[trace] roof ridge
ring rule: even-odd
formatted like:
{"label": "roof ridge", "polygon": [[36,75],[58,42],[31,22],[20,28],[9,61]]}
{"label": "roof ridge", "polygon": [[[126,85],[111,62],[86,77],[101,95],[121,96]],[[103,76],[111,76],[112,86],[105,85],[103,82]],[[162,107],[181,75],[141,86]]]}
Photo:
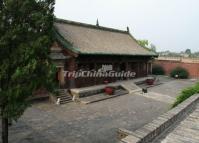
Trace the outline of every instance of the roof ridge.
{"label": "roof ridge", "polygon": [[54,20],[59,23],[64,23],[74,25],[86,27],[96,29],[108,31],[121,33],[128,34],[129,34],[129,32],[124,30],[121,30],[113,28],[101,26],[97,26],[97,25],[90,24],[79,22],[68,20],[57,18]]}

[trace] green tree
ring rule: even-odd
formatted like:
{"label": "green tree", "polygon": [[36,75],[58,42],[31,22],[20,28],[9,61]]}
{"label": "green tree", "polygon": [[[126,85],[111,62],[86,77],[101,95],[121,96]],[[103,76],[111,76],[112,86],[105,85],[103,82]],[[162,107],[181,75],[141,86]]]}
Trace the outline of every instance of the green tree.
{"label": "green tree", "polygon": [[195,58],[199,58],[199,52],[196,52],[191,55]]}
{"label": "green tree", "polygon": [[143,47],[145,48],[149,48],[149,44],[148,40],[137,40],[138,44]]}
{"label": "green tree", "polygon": [[156,53],[156,46],[154,44],[150,44],[149,46],[149,41],[147,40],[137,40],[137,43],[142,47],[148,50]]}
{"label": "green tree", "polygon": [[186,49],[185,52],[186,54],[191,55],[191,49]]}
{"label": "green tree", "polygon": [[1,0],[0,3],[0,71],[0,104],[2,123],[2,139],[3,143],[8,143],[8,120],[17,120],[24,112],[26,108],[30,105],[28,100],[34,91],[42,87],[52,91],[53,83],[54,68],[51,62],[49,56],[50,51],[49,48],[51,46],[53,39],[53,23],[54,17],[53,13],[54,9],[54,0]]}
{"label": "green tree", "polygon": [[156,52],[156,46],[153,44],[151,44],[150,47],[151,51]]}

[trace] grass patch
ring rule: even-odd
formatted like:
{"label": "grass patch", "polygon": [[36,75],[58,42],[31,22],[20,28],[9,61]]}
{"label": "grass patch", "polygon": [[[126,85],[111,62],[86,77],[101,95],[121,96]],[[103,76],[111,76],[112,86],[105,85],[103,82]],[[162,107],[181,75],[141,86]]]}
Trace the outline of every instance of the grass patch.
{"label": "grass patch", "polygon": [[197,84],[193,86],[185,89],[181,92],[179,96],[177,96],[176,100],[172,106],[172,107],[176,107],[176,106],[184,101],[190,97],[198,93],[199,93],[199,83],[195,83]]}

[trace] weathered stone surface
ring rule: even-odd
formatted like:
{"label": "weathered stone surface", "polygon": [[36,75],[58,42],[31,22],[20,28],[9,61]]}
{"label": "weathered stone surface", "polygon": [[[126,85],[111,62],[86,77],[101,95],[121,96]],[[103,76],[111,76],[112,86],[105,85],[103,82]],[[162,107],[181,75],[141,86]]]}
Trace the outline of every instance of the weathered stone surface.
{"label": "weathered stone surface", "polygon": [[[190,99],[185,101],[182,105],[178,106],[164,115],[164,114],[159,117],[155,120],[152,121],[153,124],[157,124],[158,126],[157,128],[153,128],[153,130],[148,129],[147,130],[146,125],[143,127],[133,132],[131,135],[132,136],[140,138],[140,140],[136,140],[135,142],[132,138],[132,141],[128,140],[127,141],[126,143],[144,143],[148,142],[152,140],[156,137],[160,136],[163,132],[176,123],[176,121],[180,120],[183,115],[186,114],[192,109],[196,106],[196,101],[197,103],[199,98],[199,94],[191,97],[190,98]],[[177,138],[175,137],[171,137],[170,141],[171,139],[174,143],[175,141],[177,142],[181,140],[185,142],[189,142],[194,143],[197,141],[199,142],[199,130],[197,129],[190,128],[186,128],[185,125],[181,124],[182,127],[177,127],[179,128],[173,131],[171,136],[177,136],[181,135],[181,137],[179,140],[173,138]],[[198,103],[197,108],[194,113],[191,114],[186,120],[190,121],[191,119],[191,123],[189,124],[196,124],[194,125],[199,126],[199,114],[198,110],[199,106],[199,103]],[[167,143],[168,139],[163,142]],[[121,140],[124,142],[125,143],[125,140]],[[152,123],[149,123],[149,127],[150,125]],[[182,138],[183,138],[185,139],[182,140]],[[128,137],[129,136],[125,137],[128,138]],[[165,117],[166,115],[166,119]]]}
{"label": "weathered stone surface", "polygon": [[175,100],[175,98],[168,95],[158,93],[150,91],[148,93],[142,94],[142,93],[139,95],[143,95],[145,97],[150,98],[154,100],[164,102],[170,104],[172,104]]}
{"label": "weathered stone surface", "polygon": [[102,143],[100,142],[107,143],[117,142],[117,138],[116,135],[117,129],[121,127],[133,130],[137,129],[141,127],[147,123],[152,121],[154,118],[167,111],[170,105],[164,103],[149,99],[141,96],[136,96],[125,95],[120,97],[91,104],[85,105],[74,103],[70,103],[65,105],[57,106],[52,104],[44,103],[35,104],[30,108],[26,111],[22,118],[10,128],[10,143]]}
{"label": "weathered stone surface", "polygon": [[198,103],[195,110],[184,120],[172,131],[165,137],[167,138],[160,139],[154,143],[161,143],[159,142],[166,143],[195,143],[199,143],[199,111],[198,113],[199,107],[199,103]]}
{"label": "weathered stone surface", "polygon": [[[52,104],[46,103],[41,103],[35,104],[27,110],[17,123],[13,123],[13,125],[10,129],[9,139],[9,143],[111,143],[118,142],[116,134],[118,128],[125,128],[129,130],[134,131],[150,122],[160,115],[169,110],[170,104],[156,100],[151,98],[140,96],[132,94],[134,96],[127,95],[97,103],[86,105],[71,103],[65,105],[57,106]],[[163,84],[149,89],[151,91],[160,93],[175,96],[185,87],[192,85],[193,83],[187,80],[181,81],[172,81],[169,79],[164,79]],[[156,124],[150,123],[150,126],[156,127]]]}
{"label": "weathered stone surface", "polygon": [[128,143],[135,143],[139,141],[141,139],[134,136],[130,135],[125,138],[121,140],[123,141],[121,142]]}

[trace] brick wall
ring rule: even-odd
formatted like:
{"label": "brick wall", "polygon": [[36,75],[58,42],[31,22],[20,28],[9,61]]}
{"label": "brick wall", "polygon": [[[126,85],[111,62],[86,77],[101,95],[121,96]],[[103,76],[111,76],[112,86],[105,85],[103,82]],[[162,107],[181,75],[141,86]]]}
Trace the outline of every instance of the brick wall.
{"label": "brick wall", "polygon": [[199,63],[187,63],[178,61],[164,60],[155,60],[154,62],[154,66],[155,64],[160,65],[164,68],[167,75],[169,75],[172,70],[177,67],[182,67],[184,68],[189,72],[190,78],[199,78]]}

